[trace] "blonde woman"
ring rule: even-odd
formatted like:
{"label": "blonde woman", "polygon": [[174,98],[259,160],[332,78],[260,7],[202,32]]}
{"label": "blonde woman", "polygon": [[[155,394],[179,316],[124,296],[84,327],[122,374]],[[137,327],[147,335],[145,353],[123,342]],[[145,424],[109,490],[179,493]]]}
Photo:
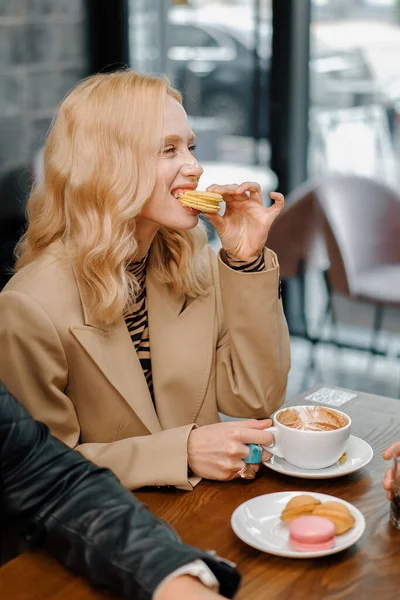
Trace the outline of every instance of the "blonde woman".
{"label": "blonde woman", "polygon": [[[37,419],[45,422],[55,436],[99,465],[111,468],[126,487],[133,489],[145,485],[173,485],[190,490],[202,477],[221,480],[254,475],[259,465],[244,469],[250,443],[268,445],[272,440],[266,419],[284,401],[289,363],[289,337],[279,297],[279,271],[276,256],[264,246],[271,225],[283,206],[282,194],[272,194],[273,206],[264,208],[258,184],[250,182],[209,187],[223,195],[227,208],[224,216],[210,216],[223,245],[218,259],[207,245],[198,212],[182,206],[177,196],[185,189],[196,189],[202,170],[194,155],[194,137],[178,93],[163,79],[128,71],[93,76],[80,83],[62,102],[45,144],[43,177],[28,199],[28,229],[17,249],[17,272],[0,295],[0,379]],[[250,420],[219,423],[218,411]]]}

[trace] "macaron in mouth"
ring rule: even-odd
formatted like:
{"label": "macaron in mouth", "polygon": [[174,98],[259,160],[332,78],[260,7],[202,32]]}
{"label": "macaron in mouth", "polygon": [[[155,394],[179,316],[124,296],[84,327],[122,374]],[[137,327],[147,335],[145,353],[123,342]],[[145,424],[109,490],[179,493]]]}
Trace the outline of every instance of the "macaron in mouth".
{"label": "macaron in mouth", "polygon": [[187,213],[193,216],[197,216],[199,215],[201,211],[184,205],[180,200],[181,196],[183,196],[186,192],[195,190],[193,189],[195,188],[189,187],[187,188],[177,188],[173,190],[170,192],[174,199],[178,201],[182,209]]}
{"label": "macaron in mouth", "polygon": [[180,200],[183,205],[204,213],[218,213],[220,209],[220,204],[223,200],[223,196],[217,193],[204,191],[191,190],[187,190],[182,194],[180,196]]}

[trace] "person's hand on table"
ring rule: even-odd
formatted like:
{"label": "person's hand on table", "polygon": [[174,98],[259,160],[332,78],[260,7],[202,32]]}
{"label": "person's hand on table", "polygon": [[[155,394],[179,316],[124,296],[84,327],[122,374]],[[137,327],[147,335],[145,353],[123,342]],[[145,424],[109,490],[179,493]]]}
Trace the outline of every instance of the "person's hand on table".
{"label": "person's hand on table", "polygon": [[[273,442],[272,434],[264,430],[270,427],[273,422],[269,419],[258,420],[250,419],[243,421],[232,421],[217,423],[200,427],[191,431],[188,441],[188,464],[193,473],[207,479],[227,481],[240,477],[239,473],[246,465],[244,461],[250,454],[249,443],[269,447]],[[271,455],[267,450],[263,449],[261,457],[261,462],[268,460]],[[249,465],[255,474],[259,469],[259,463]]]}
{"label": "person's hand on table", "polygon": [[155,600],[177,600],[181,599],[188,600],[213,600],[224,599],[221,595],[204,585],[196,578],[189,575],[183,575],[159,585],[161,586],[155,595]]}
{"label": "person's hand on table", "polygon": [[[383,486],[386,491],[386,493],[388,500],[392,500],[391,499],[392,476],[393,470],[391,466],[386,472],[384,478]],[[392,451],[395,446],[400,443],[399,441],[392,444],[384,451],[383,456],[384,460],[392,460]]]}
{"label": "person's hand on table", "polygon": [[272,224],[283,208],[285,199],[281,193],[271,192],[270,197],[275,202],[269,207],[265,207],[263,203],[260,185],[254,182],[245,182],[241,184],[219,185],[214,184],[208,187],[207,191],[221,194],[226,204],[226,209],[224,215],[208,213],[204,215],[212,224],[220,238],[223,249],[231,256],[244,261],[251,261],[256,259],[261,253],[265,245],[270,228]]}

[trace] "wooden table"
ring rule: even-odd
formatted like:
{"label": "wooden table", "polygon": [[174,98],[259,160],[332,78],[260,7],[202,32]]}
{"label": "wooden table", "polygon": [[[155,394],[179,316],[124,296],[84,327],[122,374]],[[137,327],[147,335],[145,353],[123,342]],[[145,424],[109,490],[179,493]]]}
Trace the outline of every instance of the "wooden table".
{"label": "wooden table", "polygon": [[[382,488],[383,475],[388,465],[380,456],[389,443],[400,439],[400,401],[358,392],[357,397],[342,405],[341,409],[352,417],[354,434],[368,441],[374,451],[374,459],[358,473],[335,479],[311,480],[288,477],[272,471],[263,466],[255,481],[236,480],[226,483],[202,481],[192,493],[175,490],[146,489],[135,494],[157,514],[171,523],[185,542],[207,549],[214,549],[221,555],[237,563],[243,576],[242,584],[236,600],[313,600],[366,599],[393,600],[400,597],[400,533],[389,524],[389,506]],[[364,514],[367,524],[366,531],[358,543],[345,551],[329,557],[301,560],[282,558],[260,552],[248,546],[236,537],[230,526],[230,517],[235,508],[245,501],[255,496],[273,492],[298,490],[331,494],[353,503]],[[70,574],[40,551],[25,554],[0,569],[0,597],[15,600],[46,600],[52,598],[59,600],[88,600],[113,597],[90,589],[86,583]],[[287,404],[303,404],[304,393]]]}

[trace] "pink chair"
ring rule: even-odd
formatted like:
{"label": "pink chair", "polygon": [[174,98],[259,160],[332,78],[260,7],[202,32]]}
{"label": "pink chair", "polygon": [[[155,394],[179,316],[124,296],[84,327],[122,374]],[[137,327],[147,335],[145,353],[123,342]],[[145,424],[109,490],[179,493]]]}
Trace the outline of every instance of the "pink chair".
{"label": "pink chair", "polygon": [[[376,342],[381,326],[385,306],[400,306],[400,195],[385,185],[365,177],[350,175],[334,175],[304,183],[288,196],[285,208],[271,230],[268,243],[277,252],[281,267],[282,278],[300,274],[309,262],[317,262],[325,273],[329,294],[340,294],[354,300],[371,303],[375,306],[375,313],[370,351],[377,354]],[[334,317],[332,304],[329,300],[324,320],[328,312]]]}
{"label": "pink chair", "polygon": [[400,306],[400,195],[385,185],[365,177],[347,175],[345,176],[333,176],[322,180],[316,185],[313,193],[317,201],[330,265],[326,275],[331,293],[338,293],[351,299],[371,303],[376,307],[370,351],[377,353],[376,342],[381,327],[384,308],[388,306]]}

